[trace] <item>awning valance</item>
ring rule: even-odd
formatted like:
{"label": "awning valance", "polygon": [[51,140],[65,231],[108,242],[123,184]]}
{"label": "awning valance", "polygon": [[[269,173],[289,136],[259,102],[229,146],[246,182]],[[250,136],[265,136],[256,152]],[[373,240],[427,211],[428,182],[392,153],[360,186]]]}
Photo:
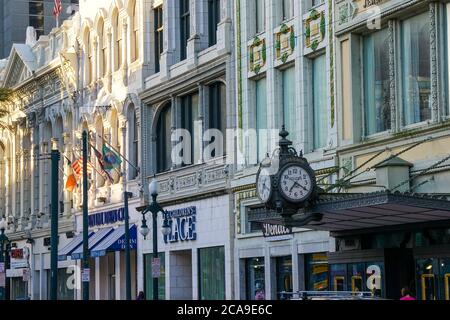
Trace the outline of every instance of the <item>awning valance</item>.
{"label": "awning valance", "polygon": [[[319,214],[323,217],[319,222],[304,220],[308,223],[300,225],[295,225],[295,220],[301,220],[304,215],[301,214],[294,216],[294,226],[307,228],[315,230],[332,231],[345,231],[377,228],[390,226],[403,225],[450,220],[450,201],[445,197],[441,195],[418,194],[406,193],[391,193],[387,191],[381,192],[362,194],[340,194],[338,195],[328,194],[320,200],[312,207],[307,210],[307,214]],[[267,222],[277,224],[284,223],[279,215],[272,213],[267,213],[265,216],[260,214],[249,220],[255,222]]]}
{"label": "awning valance", "polygon": [[[88,245],[89,251],[93,248],[112,232],[113,232],[113,228],[109,227],[109,228],[100,229],[100,230],[96,232],[90,237],[89,238]],[[72,260],[77,260],[82,259],[83,253],[83,247],[81,244],[71,255]]]}
{"label": "awning valance", "polygon": [[[66,246],[59,250],[58,255],[58,261],[66,261],[68,256],[70,256],[72,253],[74,251],[82,244],[83,240],[83,235],[79,234],[70,242]],[[88,237],[91,237],[94,232],[89,232]]]}
{"label": "awning valance", "polygon": [[[106,255],[107,252],[111,252],[125,250],[125,226],[123,225],[116,229],[106,237],[91,250],[91,257],[100,257]],[[130,238],[130,249],[137,249],[137,229],[136,225],[131,225],[129,234]]]}

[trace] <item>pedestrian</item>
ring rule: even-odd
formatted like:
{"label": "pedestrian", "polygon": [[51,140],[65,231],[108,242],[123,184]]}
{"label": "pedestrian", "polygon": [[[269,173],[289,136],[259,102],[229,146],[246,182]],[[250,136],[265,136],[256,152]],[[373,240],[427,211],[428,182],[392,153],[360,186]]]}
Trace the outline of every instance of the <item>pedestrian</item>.
{"label": "pedestrian", "polygon": [[143,291],[140,291],[138,295],[136,300],[145,300],[145,296]]}
{"label": "pedestrian", "polygon": [[412,300],[416,300],[415,298],[411,296],[411,293],[409,287],[405,286],[407,287],[402,288],[401,292],[401,296],[402,296],[400,300],[407,301]]}

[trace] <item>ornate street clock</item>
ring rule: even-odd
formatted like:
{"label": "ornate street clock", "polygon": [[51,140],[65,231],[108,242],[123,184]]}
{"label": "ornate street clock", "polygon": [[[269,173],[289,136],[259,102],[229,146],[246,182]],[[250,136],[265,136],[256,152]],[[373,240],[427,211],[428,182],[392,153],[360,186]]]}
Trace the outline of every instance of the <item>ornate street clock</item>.
{"label": "ornate street clock", "polygon": [[315,201],[318,193],[315,173],[309,164],[307,160],[292,147],[292,142],[287,139],[289,133],[283,128],[280,134],[279,148],[275,152],[273,156],[264,160],[261,164],[257,176],[257,193],[259,198],[265,205],[267,209],[277,211],[283,218],[287,219],[291,217],[300,210],[309,206]]}

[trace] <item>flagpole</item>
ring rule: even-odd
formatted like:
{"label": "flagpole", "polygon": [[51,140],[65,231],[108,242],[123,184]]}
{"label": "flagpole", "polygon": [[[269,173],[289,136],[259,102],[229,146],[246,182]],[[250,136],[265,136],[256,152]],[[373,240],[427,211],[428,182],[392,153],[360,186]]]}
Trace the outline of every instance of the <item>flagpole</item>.
{"label": "flagpole", "polygon": [[131,166],[136,170],[139,172],[140,172],[140,169],[134,165],[124,156],[115,148],[108,142],[105,140],[103,136],[99,135],[98,135],[106,144],[122,158]]}

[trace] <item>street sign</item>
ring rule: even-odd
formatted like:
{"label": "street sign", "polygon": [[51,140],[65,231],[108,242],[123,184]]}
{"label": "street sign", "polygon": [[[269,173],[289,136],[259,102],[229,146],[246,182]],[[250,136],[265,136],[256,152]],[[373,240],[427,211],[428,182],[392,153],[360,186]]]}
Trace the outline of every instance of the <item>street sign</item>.
{"label": "street sign", "polygon": [[90,282],[90,269],[88,268],[86,268],[82,270],[82,282]]}
{"label": "street sign", "polygon": [[31,273],[30,269],[24,269],[23,272],[23,279],[21,279],[25,282],[29,282],[31,277]]}
{"label": "street sign", "polygon": [[161,275],[161,259],[159,258],[153,258],[152,261],[152,277],[155,278],[159,278]]}

